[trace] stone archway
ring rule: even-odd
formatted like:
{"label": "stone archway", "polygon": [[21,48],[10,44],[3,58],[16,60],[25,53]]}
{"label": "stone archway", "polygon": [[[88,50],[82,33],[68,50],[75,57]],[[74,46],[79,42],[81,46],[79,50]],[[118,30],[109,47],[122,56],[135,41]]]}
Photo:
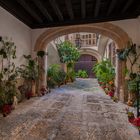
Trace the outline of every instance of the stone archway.
{"label": "stone archway", "polygon": [[100,62],[102,58],[98,51],[95,50],[90,48],[82,48],[79,50],[81,55],[84,54],[88,54],[95,57],[96,58],[98,62]]}
{"label": "stone archway", "polygon": [[[37,51],[41,50],[45,50],[48,43],[52,41],[54,39],[60,36],[72,33],[80,32],[84,32],[97,33],[107,36],[113,40],[114,40],[117,45],[116,48],[118,51],[125,48],[127,45],[128,41],[130,41],[131,40],[126,32],[119,27],[110,23],[94,23],[96,24],[79,25],[69,26],[59,27],[47,29],[46,30],[44,33],[42,33],[36,41],[35,48],[34,50]],[[119,61],[119,59],[117,59],[116,65],[117,63],[116,72],[116,96],[117,96],[123,101],[124,101],[125,95],[125,85],[124,80],[125,82],[125,76],[123,72],[124,67],[125,69],[126,62]],[[40,85],[44,85],[46,82],[45,76],[46,74],[44,73],[43,79],[41,82],[42,84]],[[43,64],[45,65],[45,61]],[[44,59],[43,59],[44,61],[46,60]],[[45,67],[43,68],[45,69]]]}

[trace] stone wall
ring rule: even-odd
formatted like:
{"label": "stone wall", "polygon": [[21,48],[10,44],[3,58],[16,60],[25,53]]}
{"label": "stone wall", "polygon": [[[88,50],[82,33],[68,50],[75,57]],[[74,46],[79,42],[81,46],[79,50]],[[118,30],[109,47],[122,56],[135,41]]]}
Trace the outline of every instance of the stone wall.
{"label": "stone wall", "polygon": [[55,47],[51,42],[49,45],[48,43],[47,52],[48,53],[47,60],[47,69],[50,65],[55,64],[62,64],[60,62],[60,58],[59,58],[57,49]]}

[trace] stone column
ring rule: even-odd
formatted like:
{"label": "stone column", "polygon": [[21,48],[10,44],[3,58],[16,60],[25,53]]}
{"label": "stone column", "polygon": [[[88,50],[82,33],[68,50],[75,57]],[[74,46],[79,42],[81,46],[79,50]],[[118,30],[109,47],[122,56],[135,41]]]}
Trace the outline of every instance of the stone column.
{"label": "stone column", "polygon": [[120,90],[121,80],[121,63],[118,57],[118,51],[117,49],[116,60],[116,65],[115,72],[116,70],[115,84],[116,89],[115,92],[115,96],[119,98],[120,94]]}
{"label": "stone column", "polygon": [[38,93],[40,93],[40,89],[43,87],[46,88],[47,84],[47,78],[46,80],[47,74],[47,56],[46,55],[42,57],[40,57],[38,58],[39,68],[39,87],[38,85],[39,89],[38,87]]}
{"label": "stone column", "polygon": [[126,100],[126,94],[125,96],[126,92],[126,89],[125,76],[126,61],[124,60],[125,61],[121,61],[121,80],[120,93],[120,101],[125,102]]}
{"label": "stone column", "polygon": [[116,72],[115,85],[116,87],[115,96],[118,97],[119,100],[123,102],[125,101],[125,87],[126,89],[125,84],[125,73],[126,61],[124,60],[120,60],[118,57],[118,53],[122,50],[115,50],[117,51],[116,58]]}

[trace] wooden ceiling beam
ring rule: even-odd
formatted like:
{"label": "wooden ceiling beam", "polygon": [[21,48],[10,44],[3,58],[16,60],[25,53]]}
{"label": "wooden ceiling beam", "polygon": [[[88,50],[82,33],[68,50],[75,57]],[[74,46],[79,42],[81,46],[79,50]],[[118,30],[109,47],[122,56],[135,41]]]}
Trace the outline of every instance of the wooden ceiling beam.
{"label": "wooden ceiling beam", "polygon": [[63,21],[64,19],[62,14],[55,0],[49,0],[50,3],[55,13],[58,17],[60,21]]}
{"label": "wooden ceiling beam", "polygon": [[127,0],[125,5],[122,11],[121,12],[121,13],[125,13],[130,6],[134,1],[135,0]]}
{"label": "wooden ceiling beam", "polygon": [[99,13],[100,8],[101,0],[96,0],[94,13],[94,17],[97,17]]}
{"label": "wooden ceiling beam", "polygon": [[65,0],[65,2],[69,16],[72,21],[74,18],[74,13],[73,12],[71,0]]}
{"label": "wooden ceiling beam", "polygon": [[83,20],[86,16],[86,0],[81,0],[81,13]]}
{"label": "wooden ceiling beam", "polygon": [[109,16],[115,7],[117,2],[117,0],[111,0],[111,2],[109,6],[109,8],[107,12],[107,16]]}
{"label": "wooden ceiling beam", "polygon": [[47,19],[47,20],[52,21],[53,21],[53,18],[52,17],[47,10],[45,6],[44,8],[44,5],[39,1],[41,0],[32,0],[37,7],[38,7],[41,12]]}
{"label": "wooden ceiling beam", "polygon": [[38,24],[34,24],[33,29],[37,28],[52,27],[66,26],[75,25],[85,24],[92,23],[98,23],[102,22],[113,21],[127,19],[132,19],[134,18],[135,20],[136,16],[132,15],[131,16],[129,15],[125,16],[125,17],[122,15],[115,17],[106,17],[104,16],[97,19],[96,17],[96,19],[94,18],[84,20],[86,19],[77,20],[79,19],[71,21],[63,21],[50,23]]}
{"label": "wooden ceiling beam", "polygon": [[40,16],[36,14],[34,10],[33,12],[31,7],[29,7],[29,5],[24,1],[26,0],[15,0],[30,14],[35,20],[36,20],[40,23],[42,23],[44,21],[40,18],[42,17],[38,17]]}
{"label": "wooden ceiling beam", "polygon": [[[27,11],[27,13],[25,13],[24,8],[19,5],[19,4],[14,1],[15,2],[7,0],[2,1],[4,0],[0,0],[0,6],[1,6],[14,16],[22,22],[26,24],[27,26],[32,27],[32,21],[34,18],[29,15]],[[21,12],[16,12],[19,11]]]}

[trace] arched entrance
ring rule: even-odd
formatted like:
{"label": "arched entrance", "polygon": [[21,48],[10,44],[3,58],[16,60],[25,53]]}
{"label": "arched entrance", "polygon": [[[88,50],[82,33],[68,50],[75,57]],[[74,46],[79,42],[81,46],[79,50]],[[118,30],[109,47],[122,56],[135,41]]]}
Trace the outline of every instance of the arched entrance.
{"label": "arched entrance", "polygon": [[[122,49],[124,49],[127,45],[128,41],[130,41],[128,34],[119,27],[110,23],[98,23],[94,24],[80,25],[72,26],[60,27],[48,29],[42,34],[39,37],[36,41],[35,47],[35,51],[45,50],[49,42],[60,36],[72,33],[80,32],[84,32],[97,33],[107,36],[113,40],[114,40],[117,45],[116,47],[116,51],[118,52]],[[118,59],[116,59],[116,83],[116,97],[117,95],[120,99],[120,100],[124,101],[125,97],[125,76],[123,70],[124,69],[125,69],[126,62],[122,61],[121,61]],[[42,74],[43,79],[41,79],[41,85],[45,85],[46,83],[46,72],[45,74],[46,69],[45,64],[46,58],[43,58],[44,69],[44,73]],[[118,58],[117,56],[116,58]]]}
{"label": "arched entrance", "polygon": [[82,54],[77,62],[76,61],[75,67],[75,71],[78,72],[78,70],[85,70],[87,73],[89,78],[95,78],[95,75],[92,70],[93,66],[97,63],[97,61],[96,57],[93,56],[88,54]]}

